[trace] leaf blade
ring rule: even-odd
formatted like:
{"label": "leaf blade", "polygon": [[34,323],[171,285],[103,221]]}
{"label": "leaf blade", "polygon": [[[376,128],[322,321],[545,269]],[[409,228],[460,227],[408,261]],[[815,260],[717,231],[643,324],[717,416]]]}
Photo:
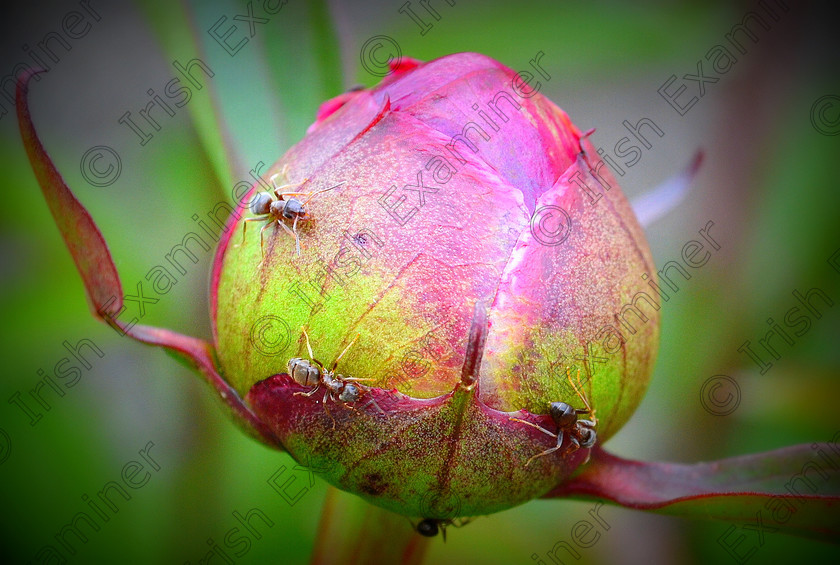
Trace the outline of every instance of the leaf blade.
{"label": "leaf blade", "polygon": [[[768,452],[730,458],[708,463],[686,464],[656,462],[650,463],[622,459],[597,448],[593,450],[592,461],[580,475],[548,492],[543,498],[567,497],[608,500],[625,507],[671,515],[726,520],[760,527],[764,522],[784,533],[828,541],[837,542],[840,529],[838,514],[840,507],[840,471],[827,454],[833,451],[833,443],[792,446]],[[810,490],[808,494],[801,492],[803,485]]]}
{"label": "leaf blade", "polygon": [[[87,210],[76,197],[65,182],[47,153],[36,132],[27,99],[29,81],[42,70],[38,69],[21,72],[16,89],[16,105],[18,121],[25,150],[51,213],[82,278],[91,311],[96,318],[106,322],[123,336],[128,336],[147,345],[159,346],[187,360],[193,368],[197,369],[231,411],[235,421],[250,435],[282,450],[282,445],[266,425],[262,423],[221,375],[217,367],[214,346],[202,340],[165,329],[124,322],[117,319],[122,312],[124,300],[120,278],[109,249],[101,232]],[[143,295],[138,285],[138,295]]]}
{"label": "leaf blade", "polygon": [[88,302],[95,316],[101,317],[101,312],[115,302],[117,310],[122,307],[123,295],[119,276],[105,240],[89,213],[71,191],[49,157],[36,132],[29,108],[27,97],[29,81],[36,75],[45,71],[40,68],[21,73],[16,90],[16,107],[19,126],[24,146],[31,165],[50,211],[83,280]]}

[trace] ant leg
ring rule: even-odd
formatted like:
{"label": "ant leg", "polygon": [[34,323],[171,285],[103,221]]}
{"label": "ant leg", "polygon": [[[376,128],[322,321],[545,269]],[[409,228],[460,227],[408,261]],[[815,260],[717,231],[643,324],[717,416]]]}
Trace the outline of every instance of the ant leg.
{"label": "ant leg", "polygon": [[[288,186],[295,186],[303,183],[302,182],[293,184],[292,185],[286,184],[278,186],[274,179],[279,176],[281,176],[285,179],[287,178],[288,170],[289,169],[288,164],[285,164],[282,169],[280,173],[276,173],[270,177],[269,181],[271,181],[273,185],[275,190],[275,194],[278,198],[282,199],[279,194],[279,190]],[[304,182],[309,179],[305,179]]]}
{"label": "ant leg", "polygon": [[[566,370],[568,382],[584,404],[587,410],[591,412],[591,408],[587,400],[578,387],[572,380],[571,375],[571,371],[567,366]],[[580,370],[578,367],[577,380],[580,385]]]}
{"label": "ant leg", "polygon": [[[566,450],[565,450],[563,454],[564,456],[575,452],[580,448],[580,444],[574,436],[570,434],[570,443]],[[559,448],[559,443],[557,447]]]}
{"label": "ant leg", "polygon": [[278,199],[282,200],[281,189],[289,187],[297,186],[304,183],[308,180],[308,177],[298,183],[280,185],[279,187],[274,179],[279,176],[281,176],[285,179],[289,178],[288,177],[288,172],[289,168],[288,164],[284,164],[283,168],[281,169],[280,173],[276,173],[270,177],[270,179],[274,187],[274,192]]}
{"label": "ant leg", "polygon": [[300,395],[310,397],[319,389],[320,385],[321,384],[317,384],[311,391],[307,392],[295,392],[294,395]]}
{"label": "ant leg", "polygon": [[307,182],[310,179],[306,178],[304,180],[296,183],[286,184],[279,186],[275,184],[275,188],[274,193],[277,198],[281,200],[285,200],[284,196],[297,196],[308,195],[311,194],[307,192],[285,191],[282,190],[285,189],[294,187],[299,186]]}
{"label": "ant leg", "polygon": [[233,247],[240,247],[245,241],[246,234],[247,222],[258,221],[265,221],[267,216],[261,216],[263,217],[247,218],[243,221],[243,234],[242,241],[238,244]]}
{"label": "ant leg", "polygon": [[270,221],[261,229],[260,235],[260,239],[262,258],[264,259],[265,254],[264,253],[264,231],[274,223]]}
{"label": "ant leg", "polygon": [[348,402],[343,402],[342,405],[352,410],[358,414],[360,412],[359,411],[356,407],[352,405]]}
{"label": "ant leg", "polygon": [[550,454],[558,450],[560,448],[556,446],[554,447],[549,449],[539,454],[532,457],[526,462],[525,467],[526,467],[534,460],[539,458]]}
{"label": "ant leg", "polygon": [[550,454],[560,449],[562,444],[563,434],[562,430],[560,430],[557,435],[557,444],[553,447],[539,454],[532,457],[525,463],[526,468],[532,461],[536,459]]}
{"label": "ant leg", "polygon": [[274,191],[275,196],[280,200],[285,200],[284,196],[291,196],[308,194],[309,193],[299,192],[281,191],[284,189],[295,187],[303,184],[308,181],[308,177],[302,181],[297,183],[287,184],[280,186],[274,185],[275,190]]}
{"label": "ant leg", "polygon": [[535,459],[552,453],[560,449],[564,435],[562,429],[555,434],[536,424],[517,418],[509,418],[509,420],[520,422],[535,428],[552,437],[555,437],[557,441],[555,446],[539,454],[532,457],[527,461],[525,466],[527,466]]}
{"label": "ant leg", "polygon": [[284,229],[284,230],[295,238],[297,245],[297,249],[298,257],[300,254],[298,235],[287,226],[279,219],[277,221]]}
{"label": "ant leg", "polygon": [[282,174],[285,179],[285,172],[286,168],[284,165],[284,170],[280,173],[276,173],[270,177],[269,181],[270,180],[275,189],[275,194],[276,196],[276,192],[279,187],[277,185],[275,180],[274,179]]}
{"label": "ant leg", "polygon": [[335,430],[336,424],[335,418],[332,416],[327,406],[327,397],[329,394],[331,398],[331,394],[329,390],[329,389],[327,389],[323,398],[322,401],[325,411],[332,421],[333,422],[332,429]]}
{"label": "ant leg", "polygon": [[296,215],[293,221],[292,231],[294,235],[296,243],[296,249],[297,255],[299,258],[301,254],[300,247],[300,242],[297,230],[297,223],[299,218],[300,217]]}
{"label": "ant leg", "polygon": [[553,433],[546,429],[538,425],[528,421],[512,417],[508,420],[519,422],[530,426],[535,428],[552,437],[557,437],[558,434]]}
{"label": "ant leg", "polygon": [[285,163],[282,168],[280,172],[275,174],[270,177],[270,179],[274,185],[274,181],[273,179],[278,176],[283,176],[283,178],[287,178],[289,168],[289,164]]}

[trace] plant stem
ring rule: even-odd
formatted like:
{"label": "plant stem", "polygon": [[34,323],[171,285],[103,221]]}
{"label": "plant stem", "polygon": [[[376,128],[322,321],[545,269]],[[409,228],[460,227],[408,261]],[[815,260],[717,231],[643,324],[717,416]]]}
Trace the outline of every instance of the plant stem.
{"label": "plant stem", "polygon": [[425,538],[416,533],[408,519],[370,504],[355,496],[330,487],[326,497],[318,530],[316,545],[311,561],[311,565],[324,565],[338,563],[351,565],[359,564],[421,565],[430,538]]}

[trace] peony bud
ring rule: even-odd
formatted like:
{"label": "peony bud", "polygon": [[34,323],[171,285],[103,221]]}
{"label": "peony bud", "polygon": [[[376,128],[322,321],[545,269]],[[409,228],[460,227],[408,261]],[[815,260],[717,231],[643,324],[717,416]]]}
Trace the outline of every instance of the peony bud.
{"label": "peony bud", "polygon": [[[258,183],[230,220],[213,265],[211,304],[220,373],[246,400],[289,452],[337,486],[401,514],[443,519],[496,512],[547,493],[588,458],[587,439],[608,440],[629,418],[644,394],[656,355],[659,319],[655,269],[642,230],[618,185],[578,128],[548,99],[529,88],[513,71],[482,55],[463,52],[426,63],[403,60],[381,84],[369,90],[354,90],[324,104],[305,138],[271,167],[273,209],[266,215]],[[290,358],[317,368],[307,348],[308,336],[322,382],[290,377]],[[562,426],[548,412],[555,401],[580,411]],[[556,445],[558,428],[564,432],[559,450],[539,455]]]}

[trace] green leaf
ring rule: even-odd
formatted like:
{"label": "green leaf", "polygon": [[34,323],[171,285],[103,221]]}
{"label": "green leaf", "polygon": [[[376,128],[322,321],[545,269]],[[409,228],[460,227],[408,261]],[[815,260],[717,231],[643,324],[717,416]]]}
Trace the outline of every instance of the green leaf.
{"label": "green leaf", "polygon": [[[219,105],[216,85],[211,77],[204,86],[208,89],[209,94],[194,92],[187,107],[202,147],[206,153],[221,186],[228,187],[234,183],[234,172],[237,161],[237,154],[227,133],[222,111]],[[163,3],[145,2],[140,4],[158,38],[169,60],[179,62],[184,65],[196,58],[206,62],[208,56],[201,50],[196,27],[192,22],[184,3]],[[190,34],[183,31],[190,30]]]}
{"label": "green leaf", "polygon": [[314,121],[316,112],[321,103],[340,93],[343,89],[337,33],[333,27],[326,4],[323,0],[309,2],[292,2],[285,6],[281,12],[276,31],[262,35],[265,62],[282,112],[283,122],[293,144],[301,139],[309,125]]}

